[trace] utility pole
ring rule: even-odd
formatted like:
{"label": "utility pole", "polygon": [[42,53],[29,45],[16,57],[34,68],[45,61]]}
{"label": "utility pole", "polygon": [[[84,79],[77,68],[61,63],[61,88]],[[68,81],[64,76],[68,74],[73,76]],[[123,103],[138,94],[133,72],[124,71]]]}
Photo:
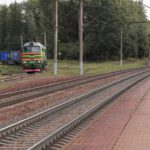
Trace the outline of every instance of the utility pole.
{"label": "utility pole", "polygon": [[148,53],[149,57],[148,55],[149,59],[148,57],[148,63],[150,66],[150,34],[148,37],[149,45],[148,43],[149,51],[149,55]]}
{"label": "utility pole", "polygon": [[121,35],[120,40],[120,66],[123,66],[123,29],[121,25],[121,29],[120,34],[121,32],[120,37]]}
{"label": "utility pole", "polygon": [[44,31],[44,44],[46,48],[47,46],[47,42],[46,31]]}
{"label": "utility pole", "polygon": [[149,59],[148,62],[149,60],[148,64],[150,65],[150,47],[149,50]]}
{"label": "utility pole", "polygon": [[22,50],[23,46],[23,36],[21,34],[20,36],[21,48]]}
{"label": "utility pole", "polygon": [[79,36],[80,50],[80,59],[79,57],[80,61],[79,59],[80,63],[80,75],[83,75],[83,1],[81,0],[80,3],[80,12],[79,27]]}
{"label": "utility pole", "polygon": [[54,70],[53,69],[54,75],[57,75],[57,56],[58,42],[58,0],[55,0],[55,25],[54,40],[54,61],[53,68]]}

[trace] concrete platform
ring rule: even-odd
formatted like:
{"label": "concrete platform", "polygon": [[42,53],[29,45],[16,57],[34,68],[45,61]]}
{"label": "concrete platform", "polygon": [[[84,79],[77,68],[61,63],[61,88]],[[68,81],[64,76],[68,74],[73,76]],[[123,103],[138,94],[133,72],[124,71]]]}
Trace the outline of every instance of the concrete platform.
{"label": "concrete platform", "polygon": [[133,87],[128,91],[118,98],[118,100],[110,107],[105,110],[102,114],[98,116],[91,126],[90,126],[81,134],[77,137],[69,144],[63,149],[66,150],[149,150],[150,148],[150,78],[148,78]]}

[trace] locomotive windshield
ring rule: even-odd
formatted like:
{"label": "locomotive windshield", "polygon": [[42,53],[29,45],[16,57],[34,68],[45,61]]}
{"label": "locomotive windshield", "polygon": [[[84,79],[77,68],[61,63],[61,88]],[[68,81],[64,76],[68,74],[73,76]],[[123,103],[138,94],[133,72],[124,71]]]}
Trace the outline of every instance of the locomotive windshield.
{"label": "locomotive windshield", "polygon": [[41,50],[42,49],[38,46],[27,46],[23,48],[23,51],[26,52],[40,52]]}

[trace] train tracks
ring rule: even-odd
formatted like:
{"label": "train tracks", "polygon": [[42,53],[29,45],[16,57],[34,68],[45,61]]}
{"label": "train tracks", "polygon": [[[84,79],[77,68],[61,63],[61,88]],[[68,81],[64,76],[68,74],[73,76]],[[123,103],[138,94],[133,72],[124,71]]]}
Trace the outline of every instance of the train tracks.
{"label": "train tracks", "polygon": [[0,83],[5,83],[10,81],[14,81],[28,77],[34,76],[36,74],[30,74],[30,75],[25,73],[21,73],[21,74],[12,75],[5,77],[0,78]]}
{"label": "train tracks", "polygon": [[139,73],[134,73],[136,74],[129,75],[125,78],[112,82],[102,87],[98,87],[98,88],[92,91],[78,97],[71,99],[64,103],[54,107],[46,110],[35,115],[10,125],[4,128],[0,129],[0,149],[7,150],[14,150],[18,149],[25,150],[23,149],[34,150],[51,149],[51,147],[55,142],[59,140],[70,131],[73,129],[86,119],[98,111],[109,103],[113,100],[118,96],[131,87],[142,80],[150,76],[150,70],[146,70]]}
{"label": "train tracks", "polygon": [[83,77],[71,80],[64,81],[62,82],[58,82],[56,83],[43,86],[41,86],[33,88],[22,90],[14,92],[12,92],[4,94],[0,94],[0,108],[1,108],[15,104],[35,98],[48,94],[56,92],[70,88],[71,88],[87,83],[93,82],[101,79],[108,78],[114,76],[123,74],[132,72],[133,73],[143,70],[149,69],[146,67],[143,68],[137,69],[132,69],[126,70],[110,73],[93,76],[87,77]]}

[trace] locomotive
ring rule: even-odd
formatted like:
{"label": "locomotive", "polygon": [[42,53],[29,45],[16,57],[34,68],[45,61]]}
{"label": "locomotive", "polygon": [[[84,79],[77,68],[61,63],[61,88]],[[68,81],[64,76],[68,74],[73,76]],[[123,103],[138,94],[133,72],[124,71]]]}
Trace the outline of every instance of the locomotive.
{"label": "locomotive", "polygon": [[25,43],[22,50],[22,62],[23,68],[26,73],[35,72],[40,72],[44,70],[47,70],[47,60],[46,47],[40,43],[36,42],[27,42],[29,43]]}

